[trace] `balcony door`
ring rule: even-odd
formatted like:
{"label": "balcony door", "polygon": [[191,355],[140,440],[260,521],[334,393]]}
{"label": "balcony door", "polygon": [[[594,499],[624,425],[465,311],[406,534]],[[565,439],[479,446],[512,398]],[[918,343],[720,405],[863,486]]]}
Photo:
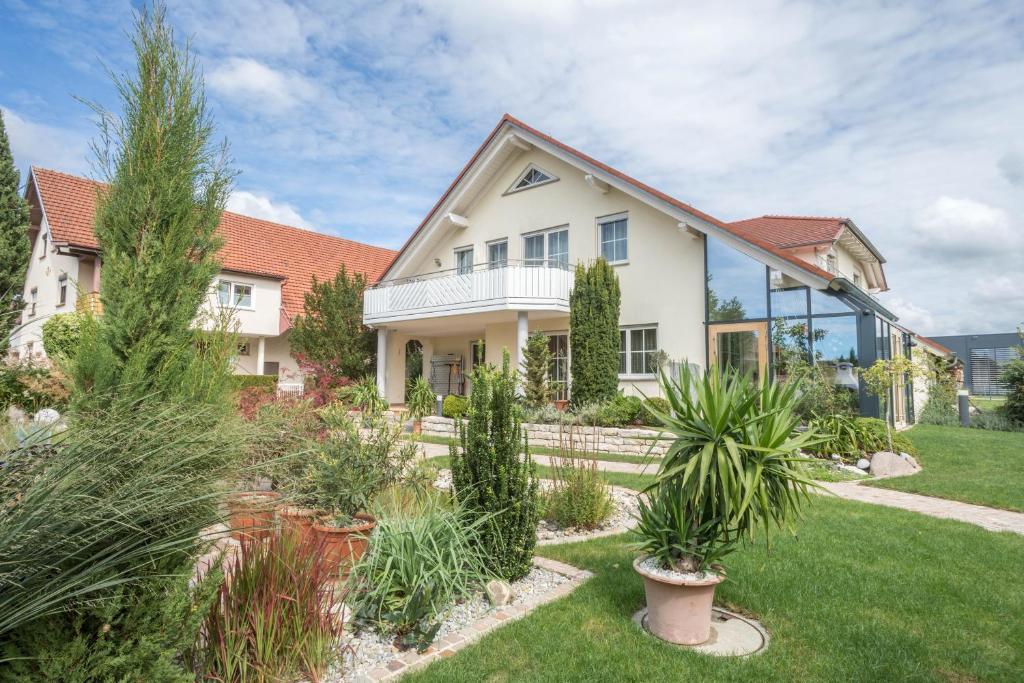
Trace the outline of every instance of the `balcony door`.
{"label": "balcony door", "polygon": [[750,373],[757,382],[767,373],[768,351],[768,323],[762,321],[725,324],[715,324],[710,326],[708,343],[710,363],[721,368],[733,368],[742,373]]}

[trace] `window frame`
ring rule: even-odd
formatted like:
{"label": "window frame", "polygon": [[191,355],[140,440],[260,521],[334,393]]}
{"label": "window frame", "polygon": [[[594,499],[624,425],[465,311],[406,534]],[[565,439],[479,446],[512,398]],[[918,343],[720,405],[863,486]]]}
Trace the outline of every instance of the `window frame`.
{"label": "window frame", "polygon": [[[568,269],[571,263],[570,258],[571,252],[569,248],[569,224],[563,224],[558,226],[527,232],[521,234],[523,259],[523,264],[529,267],[551,267],[555,261],[551,256],[550,248],[552,235],[564,232],[566,245],[565,262],[558,261],[560,266]],[[544,249],[544,254],[539,263],[530,263],[539,259],[527,256],[527,240],[542,237]]]}
{"label": "window frame", "polygon": [[[218,278],[216,290],[217,300],[219,307],[223,309],[251,311],[255,311],[255,287],[252,283]],[[244,287],[249,289],[249,305],[243,305],[235,302],[236,298],[236,287]],[[228,299],[226,304],[221,298],[221,286],[227,285]]]}
{"label": "window frame", "polygon": [[29,308],[28,317],[35,317],[37,314],[38,292],[38,287],[32,287],[30,290]]}
{"label": "window frame", "polygon": [[[542,168],[531,162],[527,166],[515,179],[503,194],[505,196],[538,187],[558,181],[559,179],[556,175]],[[526,177],[530,172],[535,170],[546,176],[546,180],[539,181],[522,187],[517,187]]]}
{"label": "window frame", "polygon": [[56,306],[61,308],[67,304],[68,280],[68,276],[66,272],[58,277],[58,298]]}
{"label": "window frame", "polygon": [[243,357],[247,357],[251,355],[251,342],[247,340],[238,343],[237,355]]}
{"label": "window frame", "polygon": [[45,232],[41,234],[40,240],[41,238],[42,247],[41,252],[38,258],[41,260],[45,258],[48,250],[48,245],[49,233]]}
{"label": "window frame", "polygon": [[[620,337],[620,347],[619,354],[621,359],[624,351],[626,363],[625,372],[618,373],[619,380],[642,379],[653,379],[657,377],[657,371],[651,372],[634,372],[633,363],[633,353],[648,354],[658,354],[658,326],[656,322],[651,324],[626,325],[619,327]],[[632,336],[634,331],[648,332],[653,331],[654,335],[654,348],[635,351],[632,347]],[[641,361],[642,367],[644,358],[642,354]],[[623,349],[623,340],[625,344]]]}
{"label": "window frame", "polygon": [[[620,212],[620,213],[599,217],[595,219],[596,227],[597,249],[598,255],[605,258],[609,265],[625,265],[629,263],[629,221],[628,212]],[[621,259],[611,260],[604,256],[604,246],[606,243],[604,239],[603,232],[605,226],[619,222],[622,221],[625,223],[625,234],[623,240],[625,247],[625,257]],[[607,242],[608,244],[613,245],[620,241],[616,239]]]}
{"label": "window frame", "polygon": [[[454,269],[458,275],[470,275],[474,270],[474,261],[475,257],[473,244],[454,248],[453,255],[455,265]],[[469,253],[469,263],[468,268],[460,263],[460,256]]]}
{"label": "window frame", "polygon": [[[502,238],[486,242],[487,262],[489,268],[494,269],[507,267],[509,261],[508,250],[508,238]],[[504,246],[504,258],[497,261],[493,260],[492,249],[500,246]]]}

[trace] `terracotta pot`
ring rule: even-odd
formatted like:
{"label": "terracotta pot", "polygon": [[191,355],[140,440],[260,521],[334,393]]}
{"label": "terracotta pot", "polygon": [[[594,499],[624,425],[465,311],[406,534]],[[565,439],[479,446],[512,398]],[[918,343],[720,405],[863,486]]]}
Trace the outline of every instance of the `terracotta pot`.
{"label": "terracotta pot", "polygon": [[565,412],[568,408],[569,402],[568,400],[555,400],[554,405],[557,411],[561,412]]}
{"label": "terracotta pot", "polygon": [[276,508],[277,517],[280,522],[282,530],[296,534],[301,544],[310,544],[314,542],[313,526],[317,517],[317,511],[313,509],[286,505],[281,505]]}
{"label": "terracotta pot", "polygon": [[330,574],[338,574],[342,579],[347,578],[350,568],[365,554],[369,541],[369,537],[375,527],[376,521],[372,515],[361,513],[354,516],[363,523],[347,527],[333,527],[314,522],[313,527],[314,538],[317,543],[323,570]]}
{"label": "terracotta pot", "polygon": [[716,586],[724,580],[725,576],[717,575],[694,581],[681,578],[671,578],[653,574],[639,564],[646,558],[640,557],[634,561],[633,566],[644,582],[648,611],[647,624],[651,633],[665,641],[685,645],[695,645],[707,641],[710,635],[713,599]]}
{"label": "terracotta pot", "polygon": [[419,420],[414,420],[412,427],[413,434],[418,435],[422,433],[422,422]]}
{"label": "terracotta pot", "polygon": [[278,492],[266,491],[249,491],[229,494],[227,498],[228,511],[232,537],[237,541],[250,540],[263,540],[269,535],[272,529],[274,520],[274,504],[280,496]]}

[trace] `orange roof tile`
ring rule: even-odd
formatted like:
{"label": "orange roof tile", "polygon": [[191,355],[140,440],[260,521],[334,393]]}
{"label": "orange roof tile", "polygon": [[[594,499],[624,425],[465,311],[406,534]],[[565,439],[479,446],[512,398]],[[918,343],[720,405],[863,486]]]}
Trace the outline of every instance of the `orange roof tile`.
{"label": "orange roof tile", "polygon": [[[225,242],[219,255],[224,270],[282,279],[282,306],[290,319],[302,313],[305,293],[310,292],[313,276],[321,281],[333,278],[343,264],[349,273],[360,273],[371,283],[379,279],[396,255],[395,251],[304,229],[284,225],[225,211],[217,230]],[[100,249],[93,231],[97,197],[105,185],[91,180],[51,170],[33,167],[32,174],[52,236],[53,243],[89,250]]]}
{"label": "orange roof tile", "polygon": [[768,241],[775,246],[783,249],[818,244],[830,243],[839,238],[846,226],[848,219],[839,217],[785,216],[768,215],[734,222],[729,224],[743,235]]}

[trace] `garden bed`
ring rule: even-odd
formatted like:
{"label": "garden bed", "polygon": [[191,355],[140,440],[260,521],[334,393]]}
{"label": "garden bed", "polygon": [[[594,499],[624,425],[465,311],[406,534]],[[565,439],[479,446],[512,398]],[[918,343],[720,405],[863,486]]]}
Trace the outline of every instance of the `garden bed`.
{"label": "garden bed", "polygon": [[342,669],[329,674],[324,680],[330,683],[363,683],[392,680],[441,658],[449,657],[489,632],[524,616],[537,607],[567,595],[593,575],[589,572],[549,559],[537,557],[534,561],[534,567],[526,577],[511,584],[513,596],[510,604],[497,607],[491,606],[482,592],[471,599],[448,609],[434,643],[423,654],[412,650],[401,652],[392,645],[392,638],[370,630],[347,634]]}

